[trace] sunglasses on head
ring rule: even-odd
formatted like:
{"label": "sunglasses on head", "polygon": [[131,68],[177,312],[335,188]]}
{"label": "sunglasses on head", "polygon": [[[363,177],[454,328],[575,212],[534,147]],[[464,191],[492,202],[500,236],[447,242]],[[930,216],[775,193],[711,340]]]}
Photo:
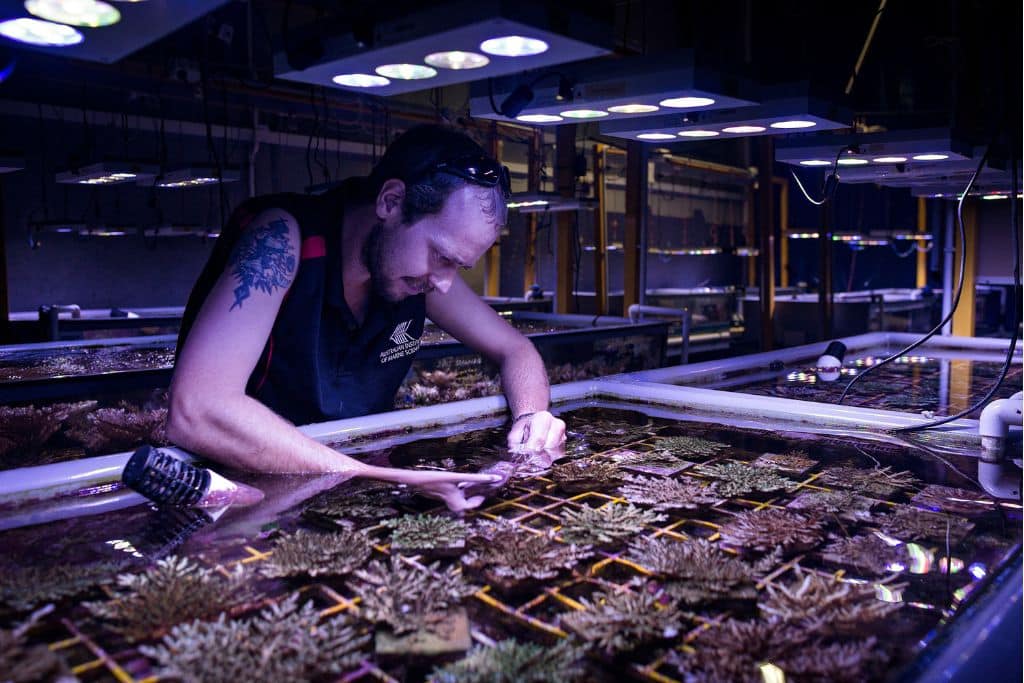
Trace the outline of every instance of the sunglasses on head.
{"label": "sunglasses on head", "polygon": [[431,168],[431,172],[440,172],[452,174],[479,185],[490,187],[500,187],[506,200],[511,194],[509,169],[492,158],[485,156],[471,155],[437,163]]}

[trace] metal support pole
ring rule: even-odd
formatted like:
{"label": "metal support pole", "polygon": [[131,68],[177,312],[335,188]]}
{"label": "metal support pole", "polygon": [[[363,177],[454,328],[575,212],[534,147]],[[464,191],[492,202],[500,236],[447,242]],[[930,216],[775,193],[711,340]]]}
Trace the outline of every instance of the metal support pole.
{"label": "metal support pole", "polygon": [[963,277],[964,286],[959,304],[952,318],[952,334],[956,336],[964,336],[973,337],[975,333],[976,311],[975,303],[977,263],[978,259],[978,206],[975,200],[968,200],[964,206],[963,215],[965,238],[965,243],[957,245],[957,257],[954,261],[959,262],[959,250],[963,249],[966,256]]}
{"label": "metal support pole", "polygon": [[[915,243],[918,249],[916,257],[916,287],[921,288],[927,286],[927,252],[922,249],[923,245],[923,241],[919,241]],[[927,234],[927,205],[925,197],[919,197],[917,205],[917,234],[922,235]]]}
{"label": "metal support pole", "polygon": [[834,307],[833,274],[833,245],[830,218],[829,204],[825,203],[821,208],[821,227],[819,231],[819,249],[820,271],[819,295],[820,323],[822,339],[827,340],[831,338],[833,333]]}
{"label": "metal support pole", "polygon": [[789,268],[788,235],[789,227],[788,223],[789,203],[789,181],[785,178],[777,181],[780,191],[779,203],[780,201],[779,214],[780,222],[778,243],[780,263],[779,274],[779,287],[789,287]]}
{"label": "metal support pole", "polygon": [[6,218],[4,201],[3,184],[0,181],[0,283],[3,287],[0,291],[0,344],[11,343],[11,334],[9,318],[10,308],[9,296],[10,288],[8,280],[5,243],[6,244]]}
{"label": "metal support pole", "polygon": [[644,255],[640,251],[646,247],[648,156],[645,143],[627,142],[625,209],[624,236],[624,297],[623,306],[626,311],[632,304],[642,304],[644,299]]}
{"label": "metal support pole", "polygon": [[594,164],[593,181],[597,203],[595,211],[594,233],[594,278],[596,315],[606,315],[608,311],[608,278],[607,255],[607,210],[605,180],[606,158],[606,151],[607,145],[599,143],[594,146]]}
{"label": "metal support pole", "polygon": [[[523,293],[529,291],[533,284],[537,283],[536,268],[536,245],[539,213],[529,213],[527,220],[527,233],[525,247]],[[541,143],[541,133],[535,130],[531,137],[528,151],[527,176],[527,192],[534,193],[540,191]]]}
{"label": "metal support pole", "polygon": [[[955,209],[952,202],[945,202],[945,221],[943,259],[943,283],[942,306],[942,318],[944,319],[948,316],[952,306],[954,275],[954,259],[955,247],[954,242],[955,224]],[[951,320],[942,327],[942,335],[952,335],[952,322]]]}
{"label": "metal support pole", "polygon": [[[569,210],[557,213],[556,266],[556,291],[554,304],[556,313],[567,313],[575,311],[572,305],[575,277],[575,250],[576,246],[573,242],[573,226],[576,218]],[[563,124],[556,127],[556,185],[559,195],[564,198],[571,198],[575,196],[575,150],[576,124]]]}
{"label": "metal support pole", "polygon": [[[484,291],[485,295],[495,297],[500,295],[501,257],[500,237],[485,253],[484,275],[485,281]],[[492,125],[489,139],[488,152],[496,159],[501,160],[502,144],[497,135],[496,125]]]}
{"label": "metal support pole", "polygon": [[774,349],[775,257],[775,217],[773,171],[774,157],[773,142],[770,136],[764,136],[758,142],[758,161],[757,218],[759,249],[759,281],[761,332],[761,351],[768,351]]}

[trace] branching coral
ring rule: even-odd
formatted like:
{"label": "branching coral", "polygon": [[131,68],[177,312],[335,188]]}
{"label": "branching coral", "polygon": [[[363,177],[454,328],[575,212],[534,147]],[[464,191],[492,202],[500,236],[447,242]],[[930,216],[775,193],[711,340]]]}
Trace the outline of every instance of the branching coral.
{"label": "branching coral", "polygon": [[692,478],[677,479],[657,477],[631,476],[626,479],[627,483],[619,488],[619,494],[632,503],[653,506],[654,510],[697,509],[717,502],[722,499],[714,482],[706,485]]}
{"label": "branching coral", "polygon": [[520,642],[511,639],[498,642],[492,647],[475,647],[464,659],[434,671],[428,680],[433,683],[570,683],[581,678],[583,671],[578,661],[584,656],[584,649],[564,640],[552,647]]}
{"label": "branching coral", "polygon": [[720,531],[723,542],[731,546],[756,551],[770,551],[778,547],[786,556],[812,549],[824,540],[824,521],[819,518],[777,509],[764,509],[740,513],[722,527]]}
{"label": "branching coral", "polygon": [[96,405],[96,401],[85,401],[76,403],[62,403],[46,406],[0,407],[0,458],[15,453],[20,461],[32,457],[61,427],[64,422],[73,416],[90,409]]}
{"label": "branching coral", "polygon": [[909,471],[893,472],[890,467],[869,469],[847,466],[826,469],[822,474],[821,481],[830,485],[855,490],[867,495],[880,498],[889,498],[901,490],[915,487],[921,482]]}
{"label": "branching coral", "polygon": [[560,570],[571,568],[579,562],[592,556],[593,552],[589,546],[565,545],[554,541],[554,532],[538,534],[523,530],[510,521],[481,522],[470,538],[470,552],[463,556],[462,563],[466,566],[482,572],[488,580],[497,583],[513,583],[528,580],[544,580],[554,578]]}
{"label": "branching coral", "polygon": [[784,471],[801,474],[818,464],[816,460],[810,459],[805,451],[794,450],[783,454],[765,453],[752,462],[753,465],[759,467],[770,467]]}
{"label": "branching coral", "polygon": [[[875,588],[871,585],[849,583],[827,579],[815,574],[805,574],[799,582],[789,586],[778,584],[769,584],[766,588],[767,593],[759,603],[761,612],[774,620],[791,624],[818,634],[832,636],[855,632],[872,623],[885,619],[901,607],[902,603],[881,601],[876,595]],[[889,586],[890,590],[899,590],[903,586]]]}
{"label": "branching coral", "polygon": [[687,460],[678,455],[665,451],[637,451],[630,449],[619,449],[606,454],[610,459],[622,466],[644,471],[660,474],[673,473],[693,464],[692,461]]}
{"label": "branching coral", "polygon": [[606,544],[635,534],[643,530],[645,526],[666,520],[667,516],[651,511],[643,510],[632,505],[608,504],[600,508],[583,507],[578,510],[569,509],[563,512],[561,520],[562,524],[560,534],[565,542],[583,544]]}
{"label": "branching coral", "polygon": [[146,409],[123,402],[116,408],[100,408],[86,415],[68,429],[68,436],[81,443],[93,453],[108,453],[132,449],[146,443],[160,446],[168,443],[166,432],[167,408]]}
{"label": "branching coral", "polygon": [[119,572],[124,570],[124,564],[112,562],[87,564],[56,564],[43,567],[3,567],[0,571],[0,603],[18,611],[28,610],[44,602],[57,601],[84,593],[102,585],[114,583]]}
{"label": "branching coral", "polygon": [[697,457],[710,457],[716,455],[720,451],[728,447],[727,444],[693,436],[658,436],[651,442],[656,450],[690,458]]}
{"label": "branching coral", "polygon": [[169,556],[141,574],[119,575],[116,595],[109,601],[84,603],[93,615],[111,623],[112,627],[133,641],[157,637],[173,625],[195,619],[206,619],[256,598],[245,584],[244,570],[240,567],[227,577],[217,571],[203,568],[184,558]]}
{"label": "branching coral", "polygon": [[624,591],[610,594],[596,593],[593,602],[581,599],[585,609],[561,615],[561,624],[585,640],[594,643],[607,653],[617,653],[632,650],[651,641],[677,637],[682,626],[682,614],[674,605],[662,606],[656,597],[647,593]]}
{"label": "branching coral", "polygon": [[579,430],[588,442],[601,448],[616,447],[648,438],[651,432],[652,426],[651,420],[645,416],[645,421],[639,424],[622,420],[604,420],[596,421],[580,426]]}
{"label": "branching coral", "polygon": [[429,514],[407,515],[384,522],[384,525],[392,529],[391,545],[395,551],[415,551],[461,547],[464,543],[467,530],[465,523],[460,520]]}
{"label": "branching coral", "polygon": [[702,539],[681,542],[664,539],[643,539],[636,540],[630,547],[630,555],[637,563],[654,572],[657,577],[666,582],[664,586],[665,592],[687,604],[693,605],[720,600],[748,600],[757,599],[755,587],[757,572],[748,564],[722,551],[715,545]]}
{"label": "branching coral", "polygon": [[363,649],[371,638],[351,625],[349,617],[341,615],[318,625],[318,613],[310,601],[298,608],[296,594],[263,610],[257,617],[232,622],[223,614],[214,622],[197,621],[174,627],[158,646],[140,648],[143,654],[159,663],[159,676],[202,683],[267,682],[314,680],[328,676],[334,677],[356,666],[365,656]]}
{"label": "branching coral", "polygon": [[831,543],[822,550],[822,558],[828,562],[851,567],[876,575],[902,571],[910,566],[911,559],[905,544],[891,545],[874,534],[866,536],[857,536],[839,539]]}
{"label": "branching coral", "polygon": [[557,483],[562,490],[572,493],[590,490],[600,490],[618,483],[624,475],[616,462],[591,459],[579,459],[571,462],[555,465],[548,476]]}
{"label": "branching coral", "polygon": [[367,568],[354,572],[358,579],[348,584],[357,596],[361,598],[360,615],[369,621],[388,624],[396,635],[421,630],[431,631],[444,621],[447,612],[476,591],[477,587],[467,584],[456,567],[441,570],[439,562],[422,569],[404,561],[393,555],[389,564],[375,560]]}
{"label": "branching coral", "polygon": [[878,518],[880,529],[887,535],[902,541],[924,540],[935,542],[944,542],[948,539],[951,544],[957,544],[974,528],[974,524],[959,516],[930,512],[907,506],[900,506],[893,514],[884,516]]}
{"label": "branching coral", "polygon": [[797,510],[810,514],[833,514],[850,520],[868,520],[872,518],[871,511],[877,502],[850,491],[840,490],[836,491],[812,491],[801,494],[791,502],[788,509]]}
{"label": "branching coral", "polygon": [[702,474],[716,479],[718,492],[724,497],[748,494],[756,492],[771,492],[795,487],[798,483],[778,474],[774,469],[761,467],[754,467],[748,464],[736,462],[726,462],[699,466],[698,471]]}
{"label": "branching coral", "polygon": [[301,530],[276,540],[272,556],[259,568],[262,575],[274,577],[315,576],[327,575],[340,576],[348,574],[365,563],[372,553],[372,541],[365,533],[345,529],[330,533],[317,533]]}
{"label": "branching coral", "polygon": [[394,488],[386,484],[370,484],[357,488],[346,483],[317,497],[303,510],[303,515],[312,521],[327,521],[331,527],[348,524],[353,520],[376,520],[394,516],[399,512],[394,506],[402,500],[394,494]]}
{"label": "branching coral", "polygon": [[40,619],[54,609],[52,605],[35,612],[23,623],[10,630],[0,628],[0,676],[5,683],[67,683],[79,680],[71,674],[66,661],[44,644],[28,644],[27,632],[36,625]]}

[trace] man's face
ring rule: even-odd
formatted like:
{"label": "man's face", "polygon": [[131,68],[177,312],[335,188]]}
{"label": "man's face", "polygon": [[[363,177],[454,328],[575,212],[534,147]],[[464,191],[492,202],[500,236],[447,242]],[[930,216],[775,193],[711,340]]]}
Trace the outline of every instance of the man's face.
{"label": "man's face", "polygon": [[447,199],[441,212],[423,217],[411,224],[401,224],[400,212],[380,222],[369,239],[365,256],[366,266],[370,273],[375,291],[387,301],[396,302],[411,296],[436,290],[443,294],[448,291],[459,269],[470,269],[496,239],[497,233],[492,208],[494,193],[488,188],[468,184],[454,191]]}

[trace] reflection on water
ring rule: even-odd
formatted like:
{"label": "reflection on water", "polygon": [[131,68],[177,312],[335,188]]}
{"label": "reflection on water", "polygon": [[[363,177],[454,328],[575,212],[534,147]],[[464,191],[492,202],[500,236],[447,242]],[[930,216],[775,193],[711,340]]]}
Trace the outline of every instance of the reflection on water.
{"label": "reflection on water", "polygon": [[[31,605],[0,589],[0,627],[9,627],[34,606],[53,600],[59,608],[34,628],[31,637],[95,672],[128,666],[127,679],[142,680],[157,667],[159,633],[132,633],[140,642],[127,644],[104,616],[118,610],[80,605],[110,600],[112,572],[140,572],[158,558],[183,557],[226,578],[240,571],[245,590],[279,606],[296,590],[337,627],[376,636],[358,641],[365,680],[419,680],[444,661],[428,654],[451,649],[463,627],[467,638],[452,656],[457,659],[474,633],[478,643],[572,643],[560,652],[559,679],[613,681],[633,674],[651,680],[881,680],[897,674],[962,602],[1003,567],[1020,541],[1020,504],[995,502],[972,481],[977,465],[970,457],[949,455],[950,467],[928,456],[884,444],[676,421],[621,409],[585,408],[564,414],[573,435],[565,459],[541,461],[506,452],[503,428],[416,441],[361,455],[372,462],[420,468],[471,471],[500,468],[509,477],[454,527],[443,507],[404,488],[328,477],[234,475],[267,493],[262,503],[214,517],[141,508],[0,533],[0,572],[6,586],[35,586]],[[373,549],[356,558],[346,556],[346,545],[315,540],[341,534],[363,533]],[[117,657],[91,666],[96,654],[72,644],[78,632]],[[437,529],[460,528],[460,541],[432,542],[430,515],[437,518]],[[262,571],[278,548],[289,547],[288,572]],[[228,622],[254,618],[259,606],[233,602]],[[391,546],[393,534],[416,528],[401,551]],[[335,678],[310,652],[309,670]],[[481,654],[473,654],[474,670],[496,664]],[[205,647],[200,631],[188,631],[190,647]],[[303,575],[302,547],[309,547],[311,568]],[[407,666],[411,650],[423,658],[418,669]],[[615,534],[600,525],[614,519]],[[695,561],[707,570],[693,575]]]}

